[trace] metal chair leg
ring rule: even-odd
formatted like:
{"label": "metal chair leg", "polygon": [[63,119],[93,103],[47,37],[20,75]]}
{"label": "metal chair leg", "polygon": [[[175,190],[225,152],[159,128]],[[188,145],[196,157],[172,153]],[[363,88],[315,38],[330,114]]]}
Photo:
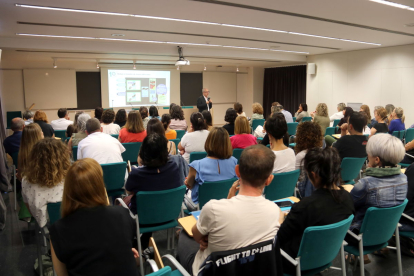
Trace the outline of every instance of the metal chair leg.
{"label": "metal chair leg", "polygon": [[345,276],[346,276],[346,270],[345,257],[344,248],[344,244],[342,244],[341,247],[340,255],[341,257],[341,261],[342,275]]}
{"label": "metal chair leg", "polygon": [[14,196],[15,202],[14,201],[15,212],[17,209],[17,198],[16,183],[16,167],[17,166],[13,165],[13,175],[14,181],[13,179],[14,189]]}
{"label": "metal chair leg", "polygon": [[397,223],[396,232],[395,230],[396,242],[397,258],[398,264],[398,268],[399,276],[401,276],[403,275],[402,268],[401,251],[400,245],[399,228],[398,230],[399,225]]}
{"label": "metal chair leg", "polygon": [[172,249],[170,247],[170,241],[171,243],[170,238],[170,229],[167,229],[167,250],[168,250]]}
{"label": "metal chair leg", "polygon": [[359,242],[359,249],[360,257],[359,255],[360,263],[360,276],[365,276],[364,271],[364,262],[363,247],[363,243],[362,238]]}

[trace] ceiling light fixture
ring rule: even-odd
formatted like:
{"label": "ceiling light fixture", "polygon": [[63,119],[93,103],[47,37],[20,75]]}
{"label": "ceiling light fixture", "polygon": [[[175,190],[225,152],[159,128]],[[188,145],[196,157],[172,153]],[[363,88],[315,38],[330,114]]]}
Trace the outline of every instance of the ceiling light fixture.
{"label": "ceiling light fixture", "polygon": [[[42,6],[21,4],[15,4],[15,6],[20,7],[27,8],[40,9],[71,12],[88,13],[107,15],[128,16],[139,18],[151,19],[192,23],[212,25],[226,27],[241,28],[262,31],[282,33],[296,35],[304,35],[319,38],[329,39],[348,42],[367,44],[381,46],[381,44],[375,43],[371,43],[362,41],[352,40],[337,38],[315,35],[292,32],[274,29],[262,28],[247,26],[228,24],[212,22],[192,20],[172,18],[140,15],[111,12],[106,12],[90,10],[73,9],[67,8],[62,8]],[[383,2],[392,3],[396,5],[401,5],[392,2],[381,0],[369,0],[376,2],[386,4]],[[414,8],[408,6],[404,6],[410,10],[414,10]]]}
{"label": "ceiling light fixture", "polygon": [[176,70],[180,70],[179,66],[177,66]]}
{"label": "ceiling light fixture", "polygon": [[309,54],[309,52],[292,51],[286,50],[278,50],[259,48],[244,47],[236,46],[230,46],[207,44],[188,43],[176,42],[153,41],[142,40],[128,39],[105,38],[85,37],[68,36],[52,35],[30,34],[20,33],[16,33],[16,35],[23,36],[45,37],[54,38],[58,38],[81,39],[94,39],[98,40],[119,41],[131,42],[150,43],[173,44],[178,44],[198,46],[213,46],[227,48],[241,49],[254,50],[260,50],[284,52],[288,53]]}
{"label": "ceiling light fixture", "polygon": [[206,71],[206,66],[204,64],[204,71]]}
{"label": "ceiling light fixture", "polygon": [[237,66],[236,72],[239,72],[239,68]]}
{"label": "ceiling light fixture", "polygon": [[99,69],[100,68],[99,65],[99,60],[96,60],[96,68]]}
{"label": "ceiling light fixture", "polygon": [[135,60],[133,62],[133,69],[135,70],[136,69]]}
{"label": "ceiling light fixture", "polygon": [[389,1],[381,0],[368,0],[370,1],[386,5],[398,8],[405,9],[412,11],[414,11],[414,7],[409,6],[402,4],[397,3]]}
{"label": "ceiling light fixture", "polygon": [[53,69],[54,67],[56,70],[57,66],[56,60],[58,59],[54,58],[53,59]]}

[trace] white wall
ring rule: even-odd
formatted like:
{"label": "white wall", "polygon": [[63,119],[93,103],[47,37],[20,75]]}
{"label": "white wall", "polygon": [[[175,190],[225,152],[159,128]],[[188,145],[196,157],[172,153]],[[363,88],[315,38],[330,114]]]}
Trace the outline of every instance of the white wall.
{"label": "white wall", "polygon": [[360,102],[369,106],[371,110],[371,116],[373,116],[373,107],[380,105],[392,104],[398,107],[402,107],[406,116],[406,128],[414,123],[414,110],[411,105],[414,101],[414,45],[405,45],[403,46],[391,47],[349,52],[343,52],[335,54],[317,55],[308,57],[307,63],[316,63],[317,69],[315,75],[307,75],[307,101],[309,110],[313,111],[319,102],[325,102],[328,106],[330,116],[336,111],[336,107],[339,102]]}

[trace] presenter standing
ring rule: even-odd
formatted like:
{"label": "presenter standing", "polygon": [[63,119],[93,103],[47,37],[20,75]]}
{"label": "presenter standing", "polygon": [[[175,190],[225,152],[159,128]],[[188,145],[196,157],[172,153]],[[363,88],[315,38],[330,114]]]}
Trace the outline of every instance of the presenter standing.
{"label": "presenter standing", "polygon": [[209,91],[207,88],[203,88],[202,90],[202,94],[204,94],[198,98],[197,101],[197,108],[198,108],[200,113],[205,110],[211,111],[210,110],[212,107],[212,102],[210,99],[209,95]]}

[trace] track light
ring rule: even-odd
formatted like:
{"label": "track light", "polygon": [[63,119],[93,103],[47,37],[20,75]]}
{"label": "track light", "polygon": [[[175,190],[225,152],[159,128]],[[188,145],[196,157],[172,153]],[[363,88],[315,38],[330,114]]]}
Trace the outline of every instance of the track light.
{"label": "track light", "polygon": [[57,68],[56,60],[57,59],[53,58],[53,68],[57,69],[55,68]]}
{"label": "track light", "polygon": [[135,71],[136,68],[135,61],[133,61],[133,68]]}
{"label": "track light", "polygon": [[206,71],[206,66],[204,64],[204,71]]}
{"label": "track light", "polygon": [[179,70],[180,70],[179,66],[178,65],[176,69]]}
{"label": "track light", "polygon": [[97,60],[96,63],[96,68],[99,69],[100,68],[99,65],[99,60]]}
{"label": "track light", "polygon": [[239,68],[237,66],[236,72],[239,72]]}

